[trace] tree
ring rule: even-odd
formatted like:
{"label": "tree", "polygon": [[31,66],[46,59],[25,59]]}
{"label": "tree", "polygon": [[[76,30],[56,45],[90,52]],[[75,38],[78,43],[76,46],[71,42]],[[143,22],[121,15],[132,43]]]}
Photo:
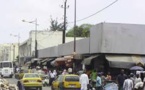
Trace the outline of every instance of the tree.
{"label": "tree", "polygon": [[[76,33],[76,37],[89,37],[90,33],[89,29],[94,25],[88,24],[83,24],[79,26],[77,26],[75,27]],[[74,37],[74,28],[72,28],[67,32],[66,36],[69,37]]]}
{"label": "tree", "polygon": [[51,23],[50,28],[51,31],[57,31],[55,30],[62,31],[63,31],[64,25],[63,23],[58,23],[57,19],[55,20],[51,18],[50,25]]}

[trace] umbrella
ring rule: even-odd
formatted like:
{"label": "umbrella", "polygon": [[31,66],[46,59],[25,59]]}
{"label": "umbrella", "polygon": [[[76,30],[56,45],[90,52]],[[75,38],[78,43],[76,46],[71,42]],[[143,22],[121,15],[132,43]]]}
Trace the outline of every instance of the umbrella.
{"label": "umbrella", "polygon": [[143,71],[145,69],[139,66],[134,66],[129,69],[131,70],[136,70]]}

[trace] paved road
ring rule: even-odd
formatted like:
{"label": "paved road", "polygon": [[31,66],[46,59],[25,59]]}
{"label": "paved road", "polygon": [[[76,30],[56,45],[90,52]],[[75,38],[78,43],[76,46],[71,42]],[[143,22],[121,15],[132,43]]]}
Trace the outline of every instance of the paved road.
{"label": "paved road", "polygon": [[[17,79],[13,78],[5,78],[10,82],[8,83],[17,84]],[[50,87],[43,87],[43,90],[51,90]]]}

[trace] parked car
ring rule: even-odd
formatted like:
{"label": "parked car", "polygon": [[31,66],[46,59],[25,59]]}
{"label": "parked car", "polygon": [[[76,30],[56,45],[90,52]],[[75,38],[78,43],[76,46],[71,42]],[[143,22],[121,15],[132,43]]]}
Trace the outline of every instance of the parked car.
{"label": "parked car", "polygon": [[24,86],[25,90],[28,90],[30,88],[34,88],[38,90],[42,90],[42,85],[43,87],[42,82],[42,78],[36,73],[24,73],[24,76],[20,79],[20,83]]}
{"label": "parked car", "polygon": [[77,75],[72,74],[69,74],[65,75],[59,75],[52,83],[51,90],[77,90],[78,89],[79,90],[81,86],[79,82],[79,76]]}

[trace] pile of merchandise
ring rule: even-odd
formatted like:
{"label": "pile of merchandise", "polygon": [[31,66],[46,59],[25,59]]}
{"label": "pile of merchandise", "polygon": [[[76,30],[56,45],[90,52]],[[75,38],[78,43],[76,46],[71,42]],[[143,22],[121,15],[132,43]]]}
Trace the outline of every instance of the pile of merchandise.
{"label": "pile of merchandise", "polygon": [[5,79],[1,78],[0,81],[0,90],[18,90],[18,88],[16,84],[11,84]]}

